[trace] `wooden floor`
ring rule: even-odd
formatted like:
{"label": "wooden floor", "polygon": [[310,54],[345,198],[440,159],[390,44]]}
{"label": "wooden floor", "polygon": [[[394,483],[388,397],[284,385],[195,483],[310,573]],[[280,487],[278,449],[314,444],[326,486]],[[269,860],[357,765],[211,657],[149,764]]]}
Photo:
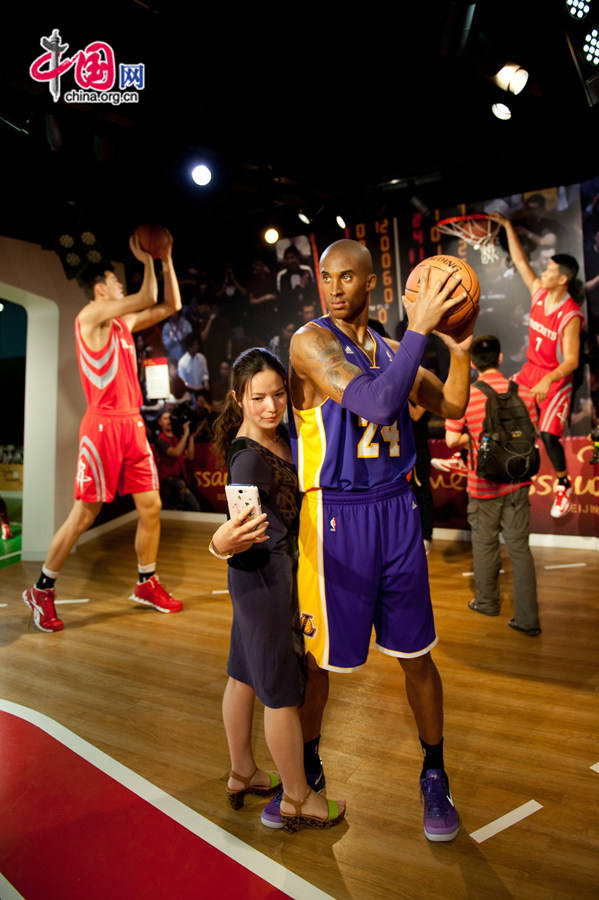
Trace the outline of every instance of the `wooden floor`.
{"label": "wooden floor", "polygon": [[[599,554],[585,551],[535,549],[543,634],[534,640],[510,630],[510,566],[506,556],[501,617],[487,618],[466,609],[472,590],[470,545],[437,541],[429,557],[439,643],[433,654],[444,679],[446,763],[463,830],[452,844],[430,844],[423,836],[418,784],[420,750],[397,663],[373,650],[366,668],[351,676],[334,676],[322,743],[329,797],[348,799],[347,823],[325,832],[302,831],[295,835],[269,831],[259,824],[260,798],[251,799],[243,811],[233,812],[223,798],[228,762],[220,711],[225,676],[230,606],[226,588],[226,566],[206,553],[211,525],[165,520],[159,566],[162,582],[186,604],[183,614],[168,617],[127,602],[135,576],[132,523],[91,541],[70,557],[59,582],[61,599],[89,598],[89,603],[59,606],[66,630],[53,636],[30,630],[21,591],[40,571],[36,563],[17,563],[0,572],[0,636],[1,645],[0,696],[48,715],[206,817],[339,900],[447,898],[597,898],[599,894],[599,773],[589,767],[599,762]],[[479,844],[469,834],[531,800],[541,803],[542,809]],[[258,760],[269,763],[263,737],[261,710],[257,710],[254,729]],[[585,563],[585,567],[546,569],[547,565]]]}

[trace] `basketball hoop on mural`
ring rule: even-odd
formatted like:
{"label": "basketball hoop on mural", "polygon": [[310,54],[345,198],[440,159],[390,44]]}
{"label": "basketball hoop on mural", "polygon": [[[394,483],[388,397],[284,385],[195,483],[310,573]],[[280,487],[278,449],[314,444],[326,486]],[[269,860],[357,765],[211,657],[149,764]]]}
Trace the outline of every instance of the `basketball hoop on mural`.
{"label": "basketball hoop on mural", "polygon": [[449,217],[441,220],[435,225],[441,233],[460,238],[481,253],[481,263],[486,264],[497,261],[498,257],[495,244],[495,240],[500,226],[486,215],[473,213],[474,214]]}

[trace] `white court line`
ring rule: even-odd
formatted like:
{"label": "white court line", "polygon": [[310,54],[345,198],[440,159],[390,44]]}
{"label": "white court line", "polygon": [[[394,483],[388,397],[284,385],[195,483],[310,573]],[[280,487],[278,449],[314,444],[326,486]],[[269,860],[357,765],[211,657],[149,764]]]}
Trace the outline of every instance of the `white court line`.
{"label": "white court line", "polygon": [[[461,573],[463,577],[469,576],[473,576],[474,574],[473,570],[472,572],[465,572]],[[504,573],[505,570],[501,569],[499,571],[500,573]]]}
{"label": "white court line", "polygon": [[550,565],[546,565],[542,568],[547,569],[556,569],[576,567],[584,567],[588,564],[585,561],[580,563],[558,564]]}
{"label": "white court line", "polygon": [[6,559],[16,556],[20,555],[21,551],[14,551],[16,552],[9,553],[2,556],[0,556],[0,561]]}
{"label": "white court line", "polygon": [[591,769],[596,772],[599,773],[599,762],[595,764],[590,766]]}
{"label": "white court line", "polygon": [[3,608],[8,606],[8,604],[6,603],[0,603],[0,607],[4,607]]}
{"label": "white court line", "polygon": [[229,593],[228,589],[224,589],[226,590],[212,590],[211,593],[214,594],[227,594]]}
{"label": "white court line", "polygon": [[494,821],[470,834],[470,837],[474,839],[477,843],[481,843],[491,837],[513,825],[537,811],[542,809],[542,805],[535,801],[531,800]]}
{"label": "white court line", "polygon": [[0,710],[16,716],[38,727],[113,779],[244,867],[296,900],[335,900],[332,897],[262,853],[253,848],[163,791],[147,780],[46,715],[7,700],[0,698]]}
{"label": "white court line", "polygon": [[0,872],[0,888],[1,892],[0,896],[5,900],[26,900]]}
{"label": "white court line", "polygon": [[90,602],[88,598],[80,598],[78,599],[63,599],[55,601],[55,605],[62,604],[68,604],[85,603]]}

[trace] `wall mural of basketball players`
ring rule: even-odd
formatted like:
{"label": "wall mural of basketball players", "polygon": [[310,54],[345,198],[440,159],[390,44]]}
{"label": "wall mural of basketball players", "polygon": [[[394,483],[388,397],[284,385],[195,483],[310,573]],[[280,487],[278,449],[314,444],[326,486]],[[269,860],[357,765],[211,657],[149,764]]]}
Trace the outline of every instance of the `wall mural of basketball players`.
{"label": "wall mural of basketball players", "polygon": [[[436,211],[435,222],[429,232],[425,252],[443,252],[466,258],[477,272],[481,285],[480,314],[476,328],[476,334],[495,333],[500,339],[504,353],[503,369],[508,376],[519,372],[526,359],[529,330],[530,293],[517,272],[508,251],[504,228],[497,232],[494,254],[481,254],[462,230],[462,238],[444,233],[447,217],[475,214],[486,214],[496,210],[512,222],[532,268],[540,276],[555,253],[565,253],[574,257],[580,265],[580,278],[586,281],[587,293],[595,287],[595,280],[583,275],[585,263],[594,247],[593,213],[594,199],[599,192],[590,185],[582,190],[586,201],[585,218],[581,217],[581,185],[555,187],[474,204]],[[590,396],[589,364],[597,344],[595,316],[583,299],[582,308],[587,324],[583,331],[579,365],[574,374],[574,392],[564,444],[568,468],[572,470],[573,495],[571,508],[557,529],[552,529],[548,519],[551,495],[555,488],[553,470],[543,453],[543,463],[531,493],[533,511],[531,521],[531,530],[541,532],[556,530],[562,533],[594,535],[599,532],[599,492],[593,469],[589,469],[592,447],[588,439],[595,414]],[[583,223],[587,253],[583,252]],[[599,272],[599,264],[595,263],[595,273]],[[453,479],[461,477],[452,471]]]}
{"label": "wall mural of basketball players", "polygon": [[[350,223],[344,234],[365,243],[372,253],[378,283],[372,297],[371,314],[391,338],[401,338],[406,323],[400,296],[410,270],[423,258],[442,252],[464,258],[477,272],[481,286],[480,315],[475,331],[497,333],[504,349],[503,369],[509,376],[523,368],[529,328],[530,295],[512,264],[501,230],[491,260],[481,263],[481,254],[465,241],[441,233],[437,223],[443,218],[470,213],[485,214],[497,208],[514,222],[534,270],[540,272],[557,248],[583,262],[583,224],[588,257],[587,290],[599,292],[599,178],[583,187],[583,213],[581,218],[580,185],[561,186],[440,210],[412,209],[394,215],[366,216]],[[230,321],[234,333],[242,336],[232,344],[230,363],[240,346],[267,345],[287,364],[290,337],[300,325],[322,314],[318,266],[319,252],[335,238],[312,226],[305,233],[288,236],[254,258],[232,261],[248,291],[248,321]],[[591,480],[595,471],[589,465],[593,446],[587,437],[591,426],[587,356],[585,349],[567,435],[579,442],[567,444],[568,466],[574,487],[574,513],[559,524],[560,530],[569,534],[595,534],[599,519],[591,507],[599,509],[599,490]],[[206,454],[194,475],[198,490],[211,510],[224,510],[223,475],[210,456],[208,442],[195,442]],[[546,509],[553,491],[551,469],[540,471],[533,494],[533,529],[548,532]],[[442,491],[455,512],[442,522],[437,514],[436,526],[463,527],[465,520],[454,482],[460,483],[460,472],[433,474],[432,479],[444,479],[448,484],[436,486],[437,498]],[[443,380],[446,376],[448,360],[443,343],[431,336],[423,363]],[[588,313],[592,328],[599,322],[599,299]],[[218,272],[203,275],[218,288]],[[599,371],[597,364],[591,374],[597,386]],[[596,335],[586,346],[598,347]],[[440,455],[440,447],[434,447],[433,456]],[[439,421],[439,435],[444,433]]]}

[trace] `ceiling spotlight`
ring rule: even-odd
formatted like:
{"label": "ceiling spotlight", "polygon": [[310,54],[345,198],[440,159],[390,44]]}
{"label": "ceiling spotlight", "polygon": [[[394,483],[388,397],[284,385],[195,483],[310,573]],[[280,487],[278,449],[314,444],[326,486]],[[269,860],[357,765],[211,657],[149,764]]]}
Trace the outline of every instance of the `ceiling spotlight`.
{"label": "ceiling spotlight", "polygon": [[511,111],[508,106],[502,103],[494,103],[492,106],[492,111],[495,116],[501,120],[509,120],[511,117]]}
{"label": "ceiling spotlight", "polygon": [[212,173],[208,166],[204,164],[198,164],[192,169],[191,176],[193,181],[200,186],[206,186],[212,180]]}
{"label": "ceiling spotlight", "polygon": [[307,225],[311,224],[312,219],[311,218],[305,211],[301,210],[298,213],[298,217],[302,223],[306,224]]}
{"label": "ceiling spotlight", "polygon": [[279,233],[277,229],[273,227],[270,227],[265,230],[264,235],[264,239],[266,243],[271,244],[275,244],[279,239]]}
{"label": "ceiling spotlight", "polygon": [[336,222],[339,227],[339,228],[344,229],[346,228],[346,223],[344,219],[341,215],[337,215],[336,218]]}
{"label": "ceiling spotlight", "polygon": [[571,16],[578,19],[584,18],[588,13],[590,9],[590,4],[584,0],[566,0],[566,5]]}
{"label": "ceiling spotlight", "polygon": [[384,191],[392,191],[407,188],[410,182],[407,178],[393,178],[382,182],[378,186]]}
{"label": "ceiling spotlight", "polygon": [[505,64],[497,73],[493,80],[504,91],[518,94],[522,91],[528,80],[528,71],[517,64],[509,62]]}
{"label": "ceiling spotlight", "polygon": [[585,43],[583,47],[583,51],[585,55],[585,59],[590,63],[594,65],[599,65],[599,33],[598,29],[594,29],[585,36]]}

